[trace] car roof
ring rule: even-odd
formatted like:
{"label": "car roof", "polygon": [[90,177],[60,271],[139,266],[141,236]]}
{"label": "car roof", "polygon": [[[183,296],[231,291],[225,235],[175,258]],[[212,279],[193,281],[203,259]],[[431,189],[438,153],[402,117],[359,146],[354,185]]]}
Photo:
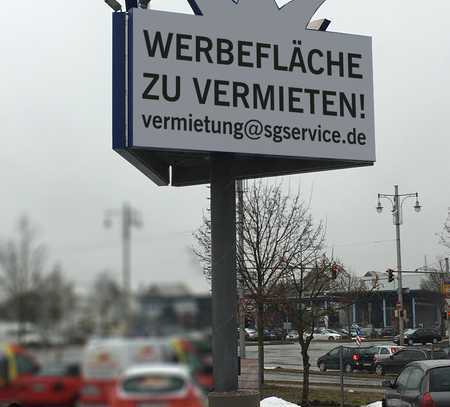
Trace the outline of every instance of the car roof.
{"label": "car roof", "polygon": [[392,344],[384,344],[380,345],[372,345],[379,348],[398,348],[400,350],[406,349],[406,347],[400,345]]}
{"label": "car roof", "polygon": [[450,367],[450,360],[446,360],[444,359],[442,360],[432,360],[416,361],[409,364],[407,365],[410,366],[417,366],[423,369],[424,370],[429,370],[434,368],[445,367]]}
{"label": "car roof", "polygon": [[169,364],[144,364],[137,366],[133,366],[125,370],[122,376],[124,377],[144,375],[149,374],[172,375],[181,376],[186,379],[187,379],[191,376],[187,367],[181,365]]}

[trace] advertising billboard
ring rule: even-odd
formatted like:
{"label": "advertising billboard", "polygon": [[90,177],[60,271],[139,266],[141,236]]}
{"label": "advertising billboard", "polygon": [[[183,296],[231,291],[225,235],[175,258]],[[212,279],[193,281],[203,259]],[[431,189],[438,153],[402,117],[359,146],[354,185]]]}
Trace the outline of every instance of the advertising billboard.
{"label": "advertising billboard", "polygon": [[[273,0],[243,1],[236,4],[232,1],[198,1],[195,10],[202,15],[191,15],[152,10],[133,9],[124,17],[125,75],[124,87],[116,92],[126,98],[125,124],[116,129],[116,148],[174,153],[231,153],[247,157],[286,158],[313,160],[333,160],[336,168],[372,164],[375,160],[374,109],[373,91],[372,46],[370,37],[307,29],[310,19],[322,1],[312,0],[294,0],[279,8]],[[114,83],[120,87],[120,80]]]}

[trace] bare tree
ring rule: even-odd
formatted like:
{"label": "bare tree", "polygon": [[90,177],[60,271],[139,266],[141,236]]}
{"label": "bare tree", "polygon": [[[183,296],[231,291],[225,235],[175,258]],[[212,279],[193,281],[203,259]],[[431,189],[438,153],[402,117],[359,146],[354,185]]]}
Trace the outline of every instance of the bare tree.
{"label": "bare tree", "polygon": [[365,279],[355,275],[352,271],[346,270],[341,266],[340,266],[337,280],[334,287],[335,293],[335,308],[341,310],[345,311],[348,332],[351,337],[352,325],[352,321],[351,314],[354,304],[362,300],[373,293],[379,286],[379,279],[377,273],[372,280]]}
{"label": "bare tree", "polygon": [[[321,246],[324,236],[324,225],[320,223],[314,227],[308,204],[304,202],[299,190],[294,193],[285,192],[282,183],[272,183],[259,180],[251,183],[244,193],[243,236],[242,248],[237,250],[237,263],[238,274],[247,297],[255,302],[258,338],[258,382],[260,386],[264,383],[264,314],[265,304],[276,298],[281,298],[280,289],[283,285],[283,280],[287,279],[292,268],[298,266],[298,254],[301,247],[314,246],[314,250]],[[205,216],[203,224],[194,234],[196,245],[194,249],[203,266],[206,276],[210,279],[211,267],[211,235],[210,221]]]}
{"label": "bare tree", "polygon": [[323,254],[323,234],[316,234],[317,228],[310,227],[310,238],[304,240],[310,244],[302,247],[297,254],[298,265],[291,268],[289,287],[286,291],[289,296],[286,300],[298,332],[303,367],[302,390],[301,406],[309,406],[310,378],[310,362],[309,349],[314,336],[315,329],[329,317],[343,309],[348,309],[351,304],[369,294],[376,287],[374,283],[369,284],[362,279],[347,271],[341,263]]}
{"label": "bare tree", "polygon": [[301,406],[309,406],[310,378],[310,363],[309,348],[314,336],[314,330],[323,319],[329,315],[331,310],[327,301],[328,293],[333,290],[334,281],[331,274],[332,262],[325,256],[320,254],[323,247],[323,234],[316,235],[317,228],[311,227],[311,237],[307,240],[309,243],[308,248],[303,246],[298,254],[298,264],[294,267],[290,267],[289,296],[287,300],[294,319],[293,321],[297,329],[301,351],[301,355],[303,368],[302,395]]}
{"label": "bare tree", "polygon": [[436,296],[441,313],[441,330],[443,335],[445,335],[445,320],[443,316],[446,310],[446,297],[442,291],[442,288],[445,282],[446,275],[445,270],[445,264],[444,259],[438,259],[438,268],[436,268],[430,273],[421,282],[421,287],[422,289],[431,293]]}
{"label": "bare tree", "polygon": [[442,231],[439,236],[441,244],[450,249],[450,208],[449,206],[448,212],[448,216],[445,222],[444,223]]}
{"label": "bare tree", "polygon": [[40,300],[39,311],[37,322],[42,332],[46,335],[60,328],[60,324],[67,320],[71,311],[75,307],[77,300],[73,283],[66,279],[62,271],[61,265],[57,264],[50,273],[41,277],[38,285],[36,288],[38,296]]}
{"label": "bare tree", "polygon": [[121,288],[115,279],[111,277],[111,273],[107,271],[102,271],[96,278],[93,285],[92,290],[89,296],[89,301],[91,305],[91,309],[95,312],[95,318],[97,322],[97,333],[101,335],[107,335],[119,322],[123,314],[120,299],[122,297],[123,293]]}
{"label": "bare tree", "polygon": [[[46,256],[46,249],[44,245],[37,242],[37,231],[25,215],[19,219],[17,230],[17,236],[0,245],[0,285],[4,292],[7,299],[12,305],[13,313],[12,317],[19,323],[19,340],[21,335],[23,324],[30,318],[30,300],[32,303],[33,294],[38,286],[42,274],[44,269]],[[34,309],[33,304],[31,308]]]}

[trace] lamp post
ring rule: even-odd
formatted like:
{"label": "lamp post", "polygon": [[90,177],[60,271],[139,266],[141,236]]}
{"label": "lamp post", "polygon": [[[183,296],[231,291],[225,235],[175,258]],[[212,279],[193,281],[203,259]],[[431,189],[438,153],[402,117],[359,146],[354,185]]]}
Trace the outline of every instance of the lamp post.
{"label": "lamp post", "polygon": [[402,213],[403,207],[403,203],[409,198],[415,198],[416,200],[414,208],[416,212],[420,212],[421,208],[418,198],[418,193],[399,194],[398,185],[394,185],[394,194],[378,194],[378,203],[376,209],[379,214],[383,211],[383,207],[381,204],[381,199],[386,199],[390,201],[392,205],[393,222],[396,229],[396,242],[397,256],[398,288],[399,320],[399,333],[400,345],[404,345],[404,321],[403,298],[402,270],[401,249],[400,230],[400,226],[403,222],[403,217]]}
{"label": "lamp post", "polygon": [[130,308],[131,286],[131,229],[133,226],[139,228],[142,226],[141,214],[127,203],[124,203],[121,209],[114,209],[105,211],[104,225],[107,229],[112,226],[112,218],[118,215],[121,219],[122,227],[122,272],[123,286],[124,320],[127,321],[128,319]]}

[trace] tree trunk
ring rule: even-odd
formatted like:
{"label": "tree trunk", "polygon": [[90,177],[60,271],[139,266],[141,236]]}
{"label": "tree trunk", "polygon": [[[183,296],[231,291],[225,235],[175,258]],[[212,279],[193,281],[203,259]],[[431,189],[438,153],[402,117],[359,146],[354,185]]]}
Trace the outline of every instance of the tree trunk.
{"label": "tree trunk", "polygon": [[310,366],[310,359],[307,348],[302,347],[302,348],[301,354],[302,352],[303,371],[302,395],[301,407],[308,407],[310,406],[309,401],[309,394],[310,388],[309,388]]}
{"label": "tree trunk", "polygon": [[352,323],[352,318],[351,313],[353,304],[347,307],[347,322],[349,335],[350,339],[352,338],[351,333],[352,327],[353,321]]}
{"label": "tree trunk", "polygon": [[261,392],[262,387],[264,383],[264,304],[258,301],[257,308],[257,324],[258,346],[258,387]]}

